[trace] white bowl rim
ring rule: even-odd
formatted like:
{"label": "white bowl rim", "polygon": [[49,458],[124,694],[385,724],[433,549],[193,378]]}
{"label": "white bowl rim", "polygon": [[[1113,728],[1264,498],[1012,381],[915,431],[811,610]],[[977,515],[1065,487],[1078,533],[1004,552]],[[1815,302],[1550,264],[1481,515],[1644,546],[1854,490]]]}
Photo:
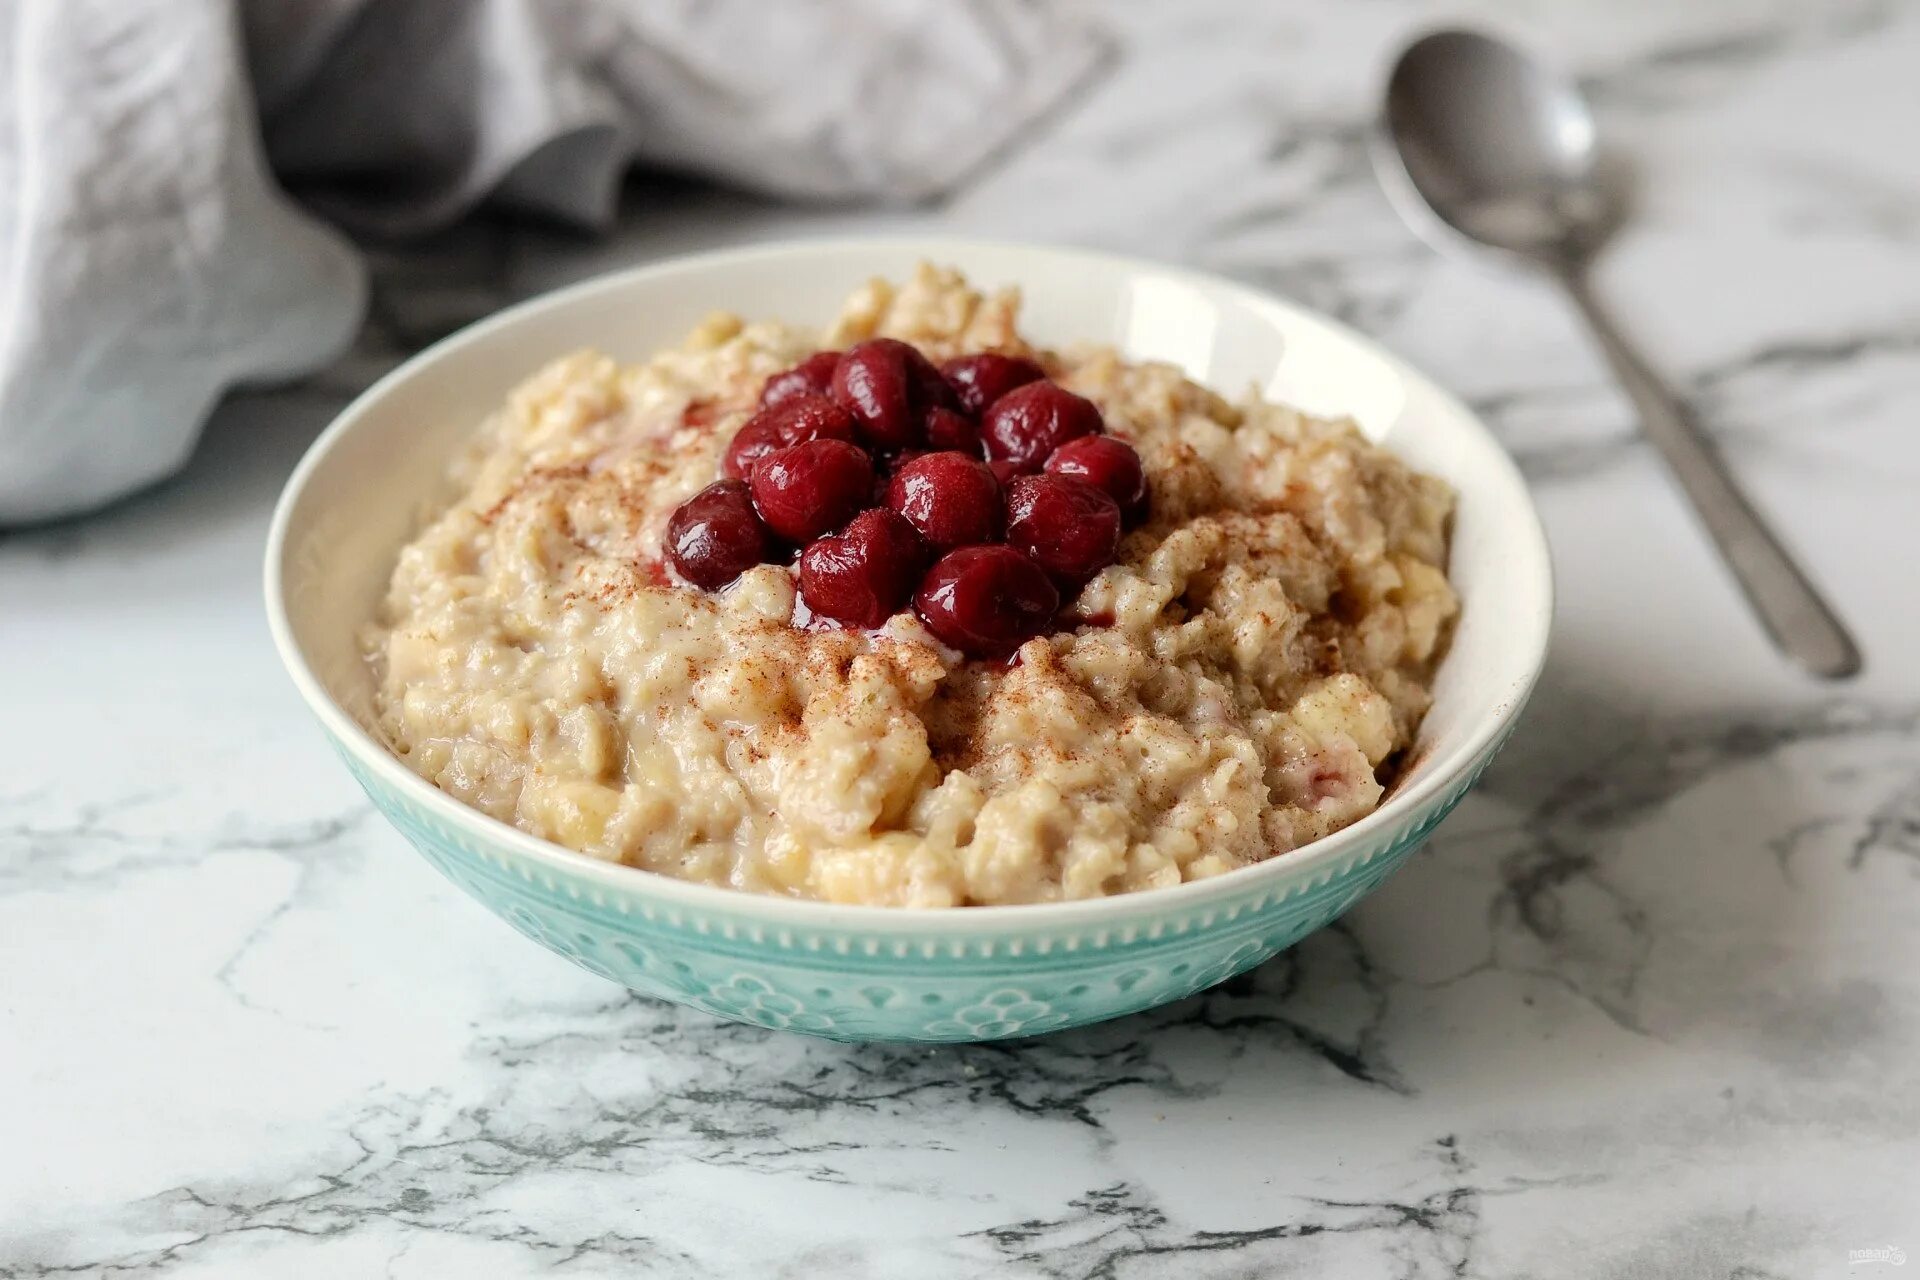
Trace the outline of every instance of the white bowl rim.
{"label": "white bowl rim", "polygon": [[[1376,341],[1339,321],[1267,291],[1216,275],[1136,256],[1038,242],[905,234],[788,240],[674,256],[598,275],[531,297],[462,328],[410,357],[357,395],[314,440],[291,473],[274,508],[265,548],[264,591],[269,627],[276,650],[306,704],[332,736],[372,774],[445,822],[563,877],[584,877],[611,891],[691,912],[754,917],[778,927],[941,936],[1111,925],[1217,903],[1294,881],[1314,881],[1316,872],[1359,849],[1402,817],[1434,801],[1500,741],[1525,705],[1544,665],[1553,614],[1553,573],[1544,529],[1519,468],[1480,418],[1458,398]],[[933,261],[986,253],[1038,253],[1111,270],[1147,272],[1316,324],[1380,360],[1429,395],[1491,446],[1489,457],[1522,506],[1528,545],[1514,549],[1512,590],[1531,602],[1526,668],[1492,695],[1493,710],[1414,783],[1391,791],[1375,810],[1351,825],[1299,848],[1223,874],[1164,888],[1059,902],[922,909],[780,897],[685,880],[593,857],[537,837],[467,806],[409,769],[337,702],[312,669],[296,641],[286,606],[282,567],[292,514],[311,476],[372,406],[425,367],[525,318],[648,279],[822,251],[912,253]]]}

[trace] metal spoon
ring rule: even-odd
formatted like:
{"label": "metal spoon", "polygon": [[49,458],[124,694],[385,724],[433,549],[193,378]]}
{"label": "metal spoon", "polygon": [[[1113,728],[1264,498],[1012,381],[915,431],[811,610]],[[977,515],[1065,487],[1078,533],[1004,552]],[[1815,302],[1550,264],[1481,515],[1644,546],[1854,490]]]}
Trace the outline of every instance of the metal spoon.
{"label": "metal spoon", "polygon": [[1713,446],[1674,394],[1628,344],[1591,290],[1588,265],[1623,217],[1625,201],[1600,165],[1592,116],[1579,91],[1510,45],[1472,31],[1444,30],[1422,37],[1405,50],[1391,73],[1375,160],[1384,184],[1418,230],[1426,210],[1469,239],[1516,255],[1560,283],[1575,303],[1639,414],[1643,433],[1662,455],[1778,647],[1810,671],[1839,678],[1859,672],[1862,658],[1846,630],[1736,486]]}

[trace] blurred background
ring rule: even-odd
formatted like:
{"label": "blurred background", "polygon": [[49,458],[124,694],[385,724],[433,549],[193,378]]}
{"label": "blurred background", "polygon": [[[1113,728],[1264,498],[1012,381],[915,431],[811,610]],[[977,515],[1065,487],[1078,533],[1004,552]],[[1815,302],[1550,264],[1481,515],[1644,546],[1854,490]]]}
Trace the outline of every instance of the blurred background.
{"label": "blurred background", "polygon": [[1739,684],[1717,658],[1723,637],[1769,662],[1712,552],[1634,434],[1631,413],[1563,302],[1497,259],[1438,253],[1409,232],[1374,182],[1366,152],[1387,64],[1408,36],[1447,17],[1518,34],[1583,77],[1609,145],[1632,166],[1635,216],[1597,271],[1601,291],[1733,455],[1743,480],[1869,649],[1898,650],[1912,635],[1859,607],[1874,573],[1850,548],[1885,538],[1871,504],[1832,500],[1803,483],[1810,469],[1876,487],[1909,479],[1907,410],[1920,386],[1914,348],[1916,182],[1904,158],[1917,108],[1895,83],[1920,34],[1907,8],[1864,0],[1706,0],[1693,4],[1273,5],[832,0],[773,9],[745,0],[639,4],[610,0],[310,0],[287,4],[190,3],[20,6],[4,26],[24,74],[6,82],[12,144],[3,150],[8,339],[0,379],[0,525],[86,511],[176,472],[209,426],[199,468],[250,467],[249,530],[298,449],[357,389],[428,343],[509,303],[598,272],[700,249],[791,237],[917,231],[1071,242],[1183,262],[1272,289],[1352,323],[1436,375],[1489,418],[1537,485],[1568,580],[1560,645],[1580,648],[1637,605],[1640,583],[1613,565],[1661,563],[1701,574],[1700,625],[1644,629],[1647,662],[1691,665],[1703,693]]}

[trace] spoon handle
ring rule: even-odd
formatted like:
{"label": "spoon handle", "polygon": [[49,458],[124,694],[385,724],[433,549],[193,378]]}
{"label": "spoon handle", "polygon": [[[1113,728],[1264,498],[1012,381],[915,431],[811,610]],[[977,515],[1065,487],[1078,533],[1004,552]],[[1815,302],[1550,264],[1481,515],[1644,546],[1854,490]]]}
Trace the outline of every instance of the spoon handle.
{"label": "spoon handle", "polygon": [[1624,338],[1592,290],[1585,272],[1568,268],[1556,273],[1579,307],[1617,377],[1637,408],[1644,435],[1665,459],[1778,648],[1812,673],[1832,679],[1854,675],[1861,669],[1861,656],[1848,632],[1738,488],[1713,445],[1681,403]]}

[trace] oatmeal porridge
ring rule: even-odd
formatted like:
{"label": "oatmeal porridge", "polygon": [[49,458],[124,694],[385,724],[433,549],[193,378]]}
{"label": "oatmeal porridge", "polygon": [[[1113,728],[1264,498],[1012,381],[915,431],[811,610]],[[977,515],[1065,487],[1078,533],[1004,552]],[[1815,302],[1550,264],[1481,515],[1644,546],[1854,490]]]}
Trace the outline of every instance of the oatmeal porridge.
{"label": "oatmeal porridge", "polygon": [[1251,394],[1232,403],[1165,364],[1128,362],[1108,348],[1036,349],[1018,331],[1016,292],[982,293],[954,272],[924,266],[905,284],[868,283],[825,331],[716,315],[676,348],[629,367],[592,352],[561,358],[520,385],[454,466],[451,500],[401,553],[383,603],[364,633],[380,734],[412,769],[462,801],[526,831],[607,861],[743,890],[836,901],[924,907],[1042,902],[1166,887],[1282,855],[1370,813],[1419,723],[1458,602],[1445,574],[1451,491],[1366,440],[1350,423],[1313,418]]}

